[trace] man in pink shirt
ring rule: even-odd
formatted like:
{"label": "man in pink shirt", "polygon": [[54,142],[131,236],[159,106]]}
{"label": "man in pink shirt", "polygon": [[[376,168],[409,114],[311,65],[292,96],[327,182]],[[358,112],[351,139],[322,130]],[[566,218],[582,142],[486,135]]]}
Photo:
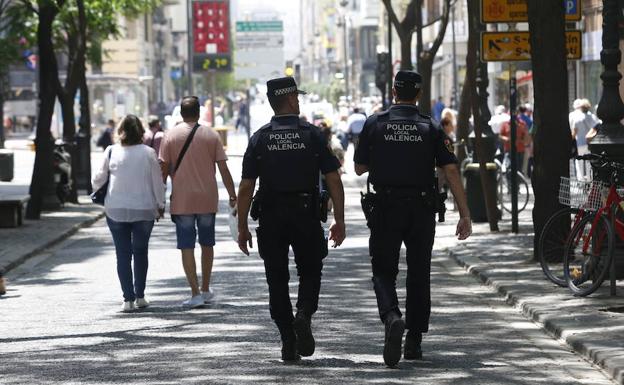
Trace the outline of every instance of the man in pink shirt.
{"label": "man in pink shirt", "polygon": [[[181,105],[182,122],[166,133],[160,148],[160,158],[164,181],[170,175],[172,179],[172,192],[170,206],[170,213],[176,226],[177,248],[181,250],[184,270],[192,292],[191,298],[183,303],[184,306],[193,307],[201,306],[212,299],[215,293],[209,288],[214,254],[213,247],[215,243],[215,218],[218,207],[218,189],[215,173],[217,167],[229,195],[230,207],[236,206],[236,195],[233,181],[226,162],[227,158],[222,144],[217,133],[209,127],[199,125],[200,107],[197,97],[192,96],[183,98]],[[195,241],[198,237],[202,252],[202,278],[201,293],[199,288],[194,255]],[[181,157],[185,144],[190,137],[190,143]]]}

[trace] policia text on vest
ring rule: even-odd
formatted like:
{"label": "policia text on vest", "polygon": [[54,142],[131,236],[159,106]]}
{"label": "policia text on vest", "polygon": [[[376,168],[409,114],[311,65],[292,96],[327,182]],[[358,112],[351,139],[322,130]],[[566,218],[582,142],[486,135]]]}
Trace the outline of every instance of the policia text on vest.
{"label": "policia text on vest", "polygon": [[[258,250],[264,264],[269,291],[269,308],[271,316],[279,330],[282,342],[282,360],[291,361],[314,354],[315,342],[311,330],[311,317],[317,312],[323,262],[328,253],[327,241],[321,222],[326,220],[326,198],[320,187],[319,174],[323,174],[334,206],[334,222],[330,227],[329,238],[336,248],[345,239],[344,209],[344,192],[339,173],[340,163],[331,153],[325,139],[318,128],[299,120],[298,88],[292,78],[271,79],[267,84],[267,96],[275,114],[271,121],[252,136],[243,159],[243,171],[239,194],[239,246],[244,253],[249,254],[248,246],[252,247],[252,237],[248,227],[248,215],[257,178],[260,186],[253,200],[252,218],[258,220],[257,236]],[[293,250],[299,278],[299,284],[295,316],[289,294],[288,252],[290,246]]]}
{"label": "policia text on vest", "polygon": [[[393,95],[396,103],[388,110],[370,117],[365,122],[354,157],[356,174],[361,175],[368,172],[367,193],[362,195],[362,205],[370,232],[370,252],[373,276],[373,285],[377,300],[379,315],[385,329],[383,356],[386,364],[391,367],[395,366],[403,355],[405,359],[420,359],[422,355],[421,346],[422,334],[428,331],[431,304],[430,295],[430,263],[435,231],[435,212],[440,213],[443,221],[443,205],[435,177],[436,167],[444,173],[459,208],[460,218],[456,232],[459,239],[465,239],[471,234],[471,222],[452,144],[437,122],[419,112],[416,104],[420,92],[421,76],[414,71],[399,71],[394,80]],[[396,287],[400,252],[402,244],[406,245],[407,270],[405,321],[399,308]],[[402,352],[402,343],[404,330],[408,329],[405,348]],[[368,184],[374,188],[374,195]]]}

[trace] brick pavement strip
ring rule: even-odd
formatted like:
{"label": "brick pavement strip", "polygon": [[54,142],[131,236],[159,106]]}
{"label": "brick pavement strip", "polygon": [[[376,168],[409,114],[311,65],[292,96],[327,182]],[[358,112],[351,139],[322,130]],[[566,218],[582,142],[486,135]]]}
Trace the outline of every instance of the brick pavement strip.
{"label": "brick pavement strip", "polygon": [[64,208],[58,211],[43,213],[40,220],[25,220],[24,225],[17,228],[0,228],[0,268],[9,271],[33,256],[71,236],[81,228],[91,225],[103,216],[103,210],[101,206],[92,204],[88,197],[80,197],[80,205],[66,204]]}
{"label": "brick pavement strip", "polygon": [[490,233],[485,225],[476,225],[474,235],[466,242],[459,243],[447,250],[450,256],[459,264],[485,284],[490,286],[511,305],[517,307],[526,317],[539,324],[550,334],[568,345],[575,351],[606,370],[619,383],[624,383],[624,314],[605,311],[609,308],[622,306],[622,289],[618,287],[618,296],[612,298],[609,294],[609,282],[605,282],[597,292],[585,298],[574,297],[568,289],[559,287],[549,282],[545,277],[538,262],[532,262],[533,236],[530,224],[530,213],[523,213],[521,220],[521,232],[516,235],[509,233],[508,223],[503,222],[503,231],[497,234]]}

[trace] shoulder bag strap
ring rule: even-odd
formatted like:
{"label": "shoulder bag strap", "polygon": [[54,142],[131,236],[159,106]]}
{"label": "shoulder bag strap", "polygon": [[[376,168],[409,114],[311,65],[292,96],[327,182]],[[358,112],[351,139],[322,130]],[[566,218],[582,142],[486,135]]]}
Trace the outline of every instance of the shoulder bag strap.
{"label": "shoulder bag strap", "polygon": [[199,123],[196,123],[186,140],[182,149],[180,153],[174,170],[174,174],[176,173],[180,165],[182,160],[184,157],[199,126]]}

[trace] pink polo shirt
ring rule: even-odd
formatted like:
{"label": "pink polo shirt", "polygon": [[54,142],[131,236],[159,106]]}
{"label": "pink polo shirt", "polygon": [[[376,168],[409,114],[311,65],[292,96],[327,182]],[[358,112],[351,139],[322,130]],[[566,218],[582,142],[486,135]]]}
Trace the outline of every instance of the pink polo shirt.
{"label": "pink polo shirt", "polygon": [[217,132],[206,126],[199,127],[176,173],[172,175],[180,153],[188,136],[193,128],[192,124],[183,122],[166,132],[160,148],[160,160],[170,165],[169,174],[172,178],[173,189],[171,199],[170,212],[175,215],[217,213],[218,207],[218,190],[216,178],[216,162],[228,160]]}

